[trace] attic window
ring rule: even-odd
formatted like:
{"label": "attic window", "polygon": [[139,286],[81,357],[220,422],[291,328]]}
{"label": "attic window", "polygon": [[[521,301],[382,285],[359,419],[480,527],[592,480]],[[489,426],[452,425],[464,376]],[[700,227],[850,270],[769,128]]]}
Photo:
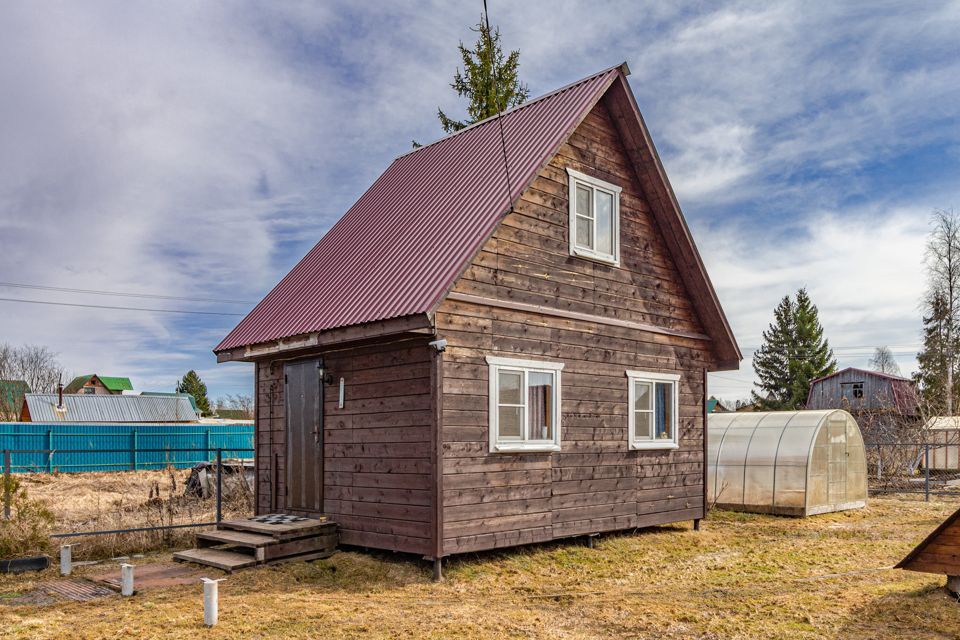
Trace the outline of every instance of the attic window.
{"label": "attic window", "polygon": [[619,265],[619,199],[621,187],[567,168],[569,180],[569,220],[570,254]]}

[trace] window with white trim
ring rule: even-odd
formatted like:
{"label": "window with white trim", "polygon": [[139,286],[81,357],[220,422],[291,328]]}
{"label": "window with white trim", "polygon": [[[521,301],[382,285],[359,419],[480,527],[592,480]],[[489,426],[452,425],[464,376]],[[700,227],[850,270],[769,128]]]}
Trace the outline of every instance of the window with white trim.
{"label": "window with white trim", "polygon": [[678,448],[678,391],[679,375],[647,372],[627,371],[629,411],[629,444],[631,449],[671,449]]}
{"label": "window with white trim", "polygon": [[560,391],[562,363],[488,356],[486,360],[489,366],[489,412],[490,452],[500,452],[560,451]]}
{"label": "window with white trim", "polygon": [[569,183],[569,230],[571,254],[619,265],[619,202],[621,187],[567,168]]}

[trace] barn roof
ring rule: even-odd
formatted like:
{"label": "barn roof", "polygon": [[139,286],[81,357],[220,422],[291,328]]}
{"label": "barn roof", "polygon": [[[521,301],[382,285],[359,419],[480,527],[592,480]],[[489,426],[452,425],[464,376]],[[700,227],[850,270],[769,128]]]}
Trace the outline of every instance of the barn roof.
{"label": "barn roof", "polygon": [[[430,314],[532,180],[600,99],[609,95],[618,107],[614,114],[645,191],[715,349],[725,364],[736,363],[742,358],[625,78],[629,71],[624,62],[504,112],[501,118],[492,117],[397,158],[393,163],[296,266],[213,350],[218,353],[378,321]],[[508,195],[503,156],[508,162],[511,187]],[[222,359],[245,359],[242,352]],[[505,152],[501,145],[501,123]]]}
{"label": "barn roof", "polygon": [[145,396],[129,395],[63,394],[63,409],[57,409],[58,394],[25,394],[25,401],[31,422],[72,422],[122,423],[193,422],[199,420],[187,396]]}
{"label": "barn roof", "polygon": [[913,384],[913,380],[905,377],[887,373],[853,367],[847,367],[831,374],[811,380],[811,385],[824,381],[847,372],[852,371],[861,373],[865,376],[872,376],[902,382]]}

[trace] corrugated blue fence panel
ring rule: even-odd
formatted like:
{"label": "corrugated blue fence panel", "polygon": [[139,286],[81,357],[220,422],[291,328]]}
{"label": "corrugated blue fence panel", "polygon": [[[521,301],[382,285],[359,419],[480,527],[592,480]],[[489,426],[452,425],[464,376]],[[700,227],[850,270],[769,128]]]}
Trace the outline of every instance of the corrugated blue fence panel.
{"label": "corrugated blue fence panel", "polygon": [[0,423],[0,451],[11,450],[11,472],[68,472],[160,469],[172,465],[179,468],[188,468],[201,461],[214,460],[218,447],[225,458],[253,458],[253,424],[174,424],[16,423]]}

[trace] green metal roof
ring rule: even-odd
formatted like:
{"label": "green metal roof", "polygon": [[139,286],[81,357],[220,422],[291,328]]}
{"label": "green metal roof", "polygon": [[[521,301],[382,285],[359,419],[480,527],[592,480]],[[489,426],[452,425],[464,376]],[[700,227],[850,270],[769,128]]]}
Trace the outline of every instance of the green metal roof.
{"label": "green metal roof", "polygon": [[125,390],[133,390],[133,385],[128,377],[102,376],[98,374],[88,374],[90,375],[79,376],[73,379],[64,389],[64,393],[75,393],[95,376],[99,379],[108,390],[115,393],[120,393]]}

